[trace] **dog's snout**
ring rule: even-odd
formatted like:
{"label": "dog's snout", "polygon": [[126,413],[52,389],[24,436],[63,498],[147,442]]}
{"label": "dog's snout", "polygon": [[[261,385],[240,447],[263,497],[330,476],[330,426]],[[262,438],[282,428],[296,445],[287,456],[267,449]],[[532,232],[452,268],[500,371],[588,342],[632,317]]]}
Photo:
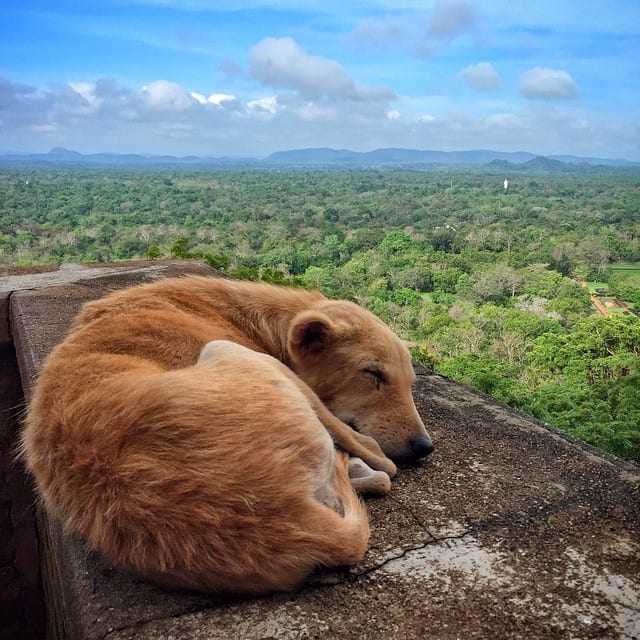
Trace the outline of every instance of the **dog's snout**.
{"label": "dog's snout", "polygon": [[420,435],[412,438],[409,442],[409,446],[413,457],[417,459],[424,458],[431,454],[434,450],[434,445],[429,437]]}

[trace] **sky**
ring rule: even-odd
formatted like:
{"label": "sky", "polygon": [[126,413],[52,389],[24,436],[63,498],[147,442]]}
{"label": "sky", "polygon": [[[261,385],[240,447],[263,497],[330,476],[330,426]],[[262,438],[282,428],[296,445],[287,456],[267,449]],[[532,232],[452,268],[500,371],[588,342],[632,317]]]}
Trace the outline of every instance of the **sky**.
{"label": "sky", "polygon": [[57,145],[84,153],[107,152],[212,156],[263,157],[277,150],[324,147],[365,151],[383,147],[443,150],[485,149],[640,160],[640,0],[251,0],[4,0],[0,9],[0,151],[45,152]]}

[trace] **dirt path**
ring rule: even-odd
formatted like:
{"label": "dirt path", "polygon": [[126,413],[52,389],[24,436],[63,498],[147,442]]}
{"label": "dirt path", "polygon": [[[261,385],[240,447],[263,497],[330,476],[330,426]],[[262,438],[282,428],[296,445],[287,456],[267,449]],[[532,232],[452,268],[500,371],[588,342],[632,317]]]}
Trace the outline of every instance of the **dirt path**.
{"label": "dirt path", "polygon": [[[606,308],[594,294],[590,294],[590,298],[591,302],[595,307],[603,316],[607,317],[610,315]],[[581,285],[581,286],[586,288],[588,284],[586,280],[578,277],[574,277],[573,280]]]}
{"label": "dirt path", "polygon": [[592,303],[601,314],[606,317],[610,315],[610,314],[605,307],[596,296],[592,294],[590,297]]}

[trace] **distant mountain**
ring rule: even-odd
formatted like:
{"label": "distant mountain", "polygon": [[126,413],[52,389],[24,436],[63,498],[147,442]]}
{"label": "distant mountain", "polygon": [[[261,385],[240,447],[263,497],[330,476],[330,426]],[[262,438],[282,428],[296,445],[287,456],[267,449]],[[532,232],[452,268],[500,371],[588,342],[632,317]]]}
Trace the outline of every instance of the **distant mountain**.
{"label": "distant mountain", "polygon": [[640,163],[633,163],[621,161],[609,161],[602,159],[591,158],[589,163],[585,159],[578,162],[565,162],[553,157],[546,157],[538,156],[521,163],[515,163],[497,159],[485,164],[482,168],[487,171],[508,175],[520,173],[537,174],[586,174],[624,172],[640,173]]}
{"label": "distant mountain", "polygon": [[520,169],[524,171],[546,172],[553,173],[561,173],[572,169],[571,164],[563,162],[562,161],[546,157],[536,157],[525,162],[521,165]]}
{"label": "distant mountain", "polygon": [[324,148],[302,149],[275,152],[266,158],[264,162],[276,164],[326,164],[349,163],[357,162],[361,154],[357,152],[341,149]]}
{"label": "distant mountain", "polygon": [[621,166],[637,164],[623,159],[606,159],[594,157],[582,157],[571,155],[553,155],[548,157],[554,160],[558,160],[562,162],[576,164],[583,164],[583,163],[595,165]]}
{"label": "distant mountain", "polygon": [[0,165],[21,165],[50,166],[54,165],[77,166],[122,166],[137,167],[194,166],[243,166],[257,163],[254,158],[204,157],[193,156],[149,155],[106,153],[84,154],[61,147],[55,147],[47,153],[0,153]]}
{"label": "distant mountain", "polygon": [[47,155],[52,158],[55,158],[60,160],[75,161],[79,160],[84,157],[81,153],[63,148],[64,147],[53,147]]}
{"label": "distant mountain", "polygon": [[365,152],[358,152],[325,148],[307,148],[273,153],[264,160],[265,164],[288,166],[345,167],[385,167],[419,169],[466,169],[475,168],[490,171],[505,172],[554,173],[592,173],[619,170],[640,172],[640,164],[618,159],[614,160],[590,157],[581,158],[572,155],[541,157],[529,152],[504,152],[489,150],[450,151],[421,150],[398,148],[386,148]]}
{"label": "distant mountain", "polygon": [[285,151],[279,151],[272,154],[265,159],[265,163],[280,164],[307,164],[311,165],[334,164],[381,165],[392,165],[403,164],[451,166],[456,165],[480,165],[498,159],[508,160],[514,162],[524,162],[535,157],[533,153],[523,152],[501,152],[486,150],[458,151],[450,152],[396,148],[384,148],[366,152],[359,152],[326,148],[308,148]]}
{"label": "distant mountain", "polygon": [[617,170],[640,172],[640,163],[596,158],[581,158],[569,155],[562,156],[542,157],[529,152],[503,152],[490,150],[444,151],[397,148],[384,148],[363,152],[323,147],[278,151],[263,159],[247,158],[211,157],[101,153],[84,154],[56,146],[48,152],[39,154],[0,152],[0,166],[78,166],[174,167],[257,168],[302,168],[319,167],[331,169],[350,168],[397,168],[426,170],[451,169],[474,169],[503,173],[527,172],[532,173],[581,173],[610,172]]}

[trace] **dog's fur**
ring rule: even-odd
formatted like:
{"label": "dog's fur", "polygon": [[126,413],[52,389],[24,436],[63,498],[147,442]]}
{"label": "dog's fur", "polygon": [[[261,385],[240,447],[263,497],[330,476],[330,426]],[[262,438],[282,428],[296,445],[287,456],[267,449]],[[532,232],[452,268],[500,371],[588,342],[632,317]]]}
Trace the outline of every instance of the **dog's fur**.
{"label": "dog's fur", "polygon": [[318,565],[334,566],[359,562],[366,549],[369,531],[365,512],[350,483],[363,490],[388,491],[388,483],[361,471],[363,463],[334,450],[333,442],[377,470],[393,476],[396,467],[382,451],[399,460],[423,457],[432,447],[411,398],[413,372],[406,347],[385,325],[368,312],[351,303],[329,301],[317,293],[227,280],[192,277],[166,280],[117,292],[84,306],[68,338],[50,354],[31,399],[22,442],[23,455],[46,506],[116,565],[164,584],[214,591],[259,592],[292,588]]}

